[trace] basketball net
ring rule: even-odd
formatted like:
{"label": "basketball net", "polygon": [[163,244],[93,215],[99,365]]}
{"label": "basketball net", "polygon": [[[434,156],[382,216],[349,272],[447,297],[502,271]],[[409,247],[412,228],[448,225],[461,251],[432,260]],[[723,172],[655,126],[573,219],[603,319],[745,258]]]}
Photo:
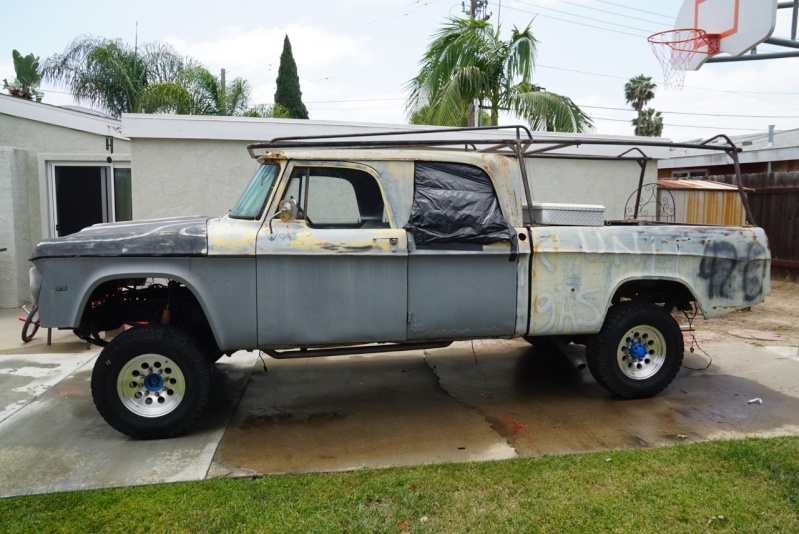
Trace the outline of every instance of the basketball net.
{"label": "basketball net", "polygon": [[679,91],[683,89],[687,67],[696,54],[715,55],[719,50],[719,35],[708,34],[703,30],[695,28],[683,28],[658,32],[648,37],[648,41],[663,70],[664,88]]}

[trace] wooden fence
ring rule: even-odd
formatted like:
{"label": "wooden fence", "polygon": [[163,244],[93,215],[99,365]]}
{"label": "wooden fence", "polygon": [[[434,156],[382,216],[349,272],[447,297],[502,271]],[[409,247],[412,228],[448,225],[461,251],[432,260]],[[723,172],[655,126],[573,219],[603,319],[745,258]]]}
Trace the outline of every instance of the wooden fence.
{"label": "wooden fence", "polygon": [[[754,190],[748,194],[749,202],[757,225],[764,229],[768,237],[772,255],[772,276],[799,280],[799,172],[789,172],[742,174],[743,185]],[[708,179],[734,184],[734,175],[709,176]]]}

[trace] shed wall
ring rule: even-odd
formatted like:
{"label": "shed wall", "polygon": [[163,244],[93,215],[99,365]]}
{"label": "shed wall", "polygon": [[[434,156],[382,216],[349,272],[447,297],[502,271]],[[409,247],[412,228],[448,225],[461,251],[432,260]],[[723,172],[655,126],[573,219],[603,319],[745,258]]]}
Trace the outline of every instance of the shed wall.
{"label": "shed wall", "polygon": [[671,190],[675,205],[675,223],[704,224],[731,226],[742,226],[745,222],[745,211],[740,196],[737,192],[690,190]]}

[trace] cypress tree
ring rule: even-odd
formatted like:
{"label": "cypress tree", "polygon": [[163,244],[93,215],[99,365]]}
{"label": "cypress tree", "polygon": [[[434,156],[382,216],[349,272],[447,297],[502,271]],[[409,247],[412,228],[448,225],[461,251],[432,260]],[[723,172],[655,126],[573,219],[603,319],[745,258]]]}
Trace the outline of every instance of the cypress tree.
{"label": "cypress tree", "polygon": [[291,47],[288,36],[286,35],[282,52],[280,62],[276,83],[277,87],[274,99],[276,105],[279,104],[289,111],[289,118],[305,119],[309,118],[307,110],[301,99],[301,92],[296,63],[293,57]]}

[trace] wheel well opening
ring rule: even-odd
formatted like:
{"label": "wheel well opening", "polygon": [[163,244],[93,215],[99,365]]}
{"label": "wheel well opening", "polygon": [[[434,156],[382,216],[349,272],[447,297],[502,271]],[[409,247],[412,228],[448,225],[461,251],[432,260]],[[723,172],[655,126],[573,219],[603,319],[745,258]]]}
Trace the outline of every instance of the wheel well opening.
{"label": "wheel well opening", "polygon": [[612,299],[613,305],[625,300],[635,300],[648,302],[662,306],[667,312],[673,309],[684,310],[690,310],[695,299],[690,290],[680,282],[667,280],[632,280],[624,283],[617,289]]}
{"label": "wheel well opening", "polygon": [[75,332],[81,337],[87,336],[94,339],[99,339],[99,333],[117,330],[121,327],[130,327],[147,324],[165,324],[180,327],[202,344],[217,347],[216,342],[207,317],[199,301],[190,288],[179,281],[170,279],[138,278],[125,278],[105,281],[94,289],[84,309],[80,326]]}

